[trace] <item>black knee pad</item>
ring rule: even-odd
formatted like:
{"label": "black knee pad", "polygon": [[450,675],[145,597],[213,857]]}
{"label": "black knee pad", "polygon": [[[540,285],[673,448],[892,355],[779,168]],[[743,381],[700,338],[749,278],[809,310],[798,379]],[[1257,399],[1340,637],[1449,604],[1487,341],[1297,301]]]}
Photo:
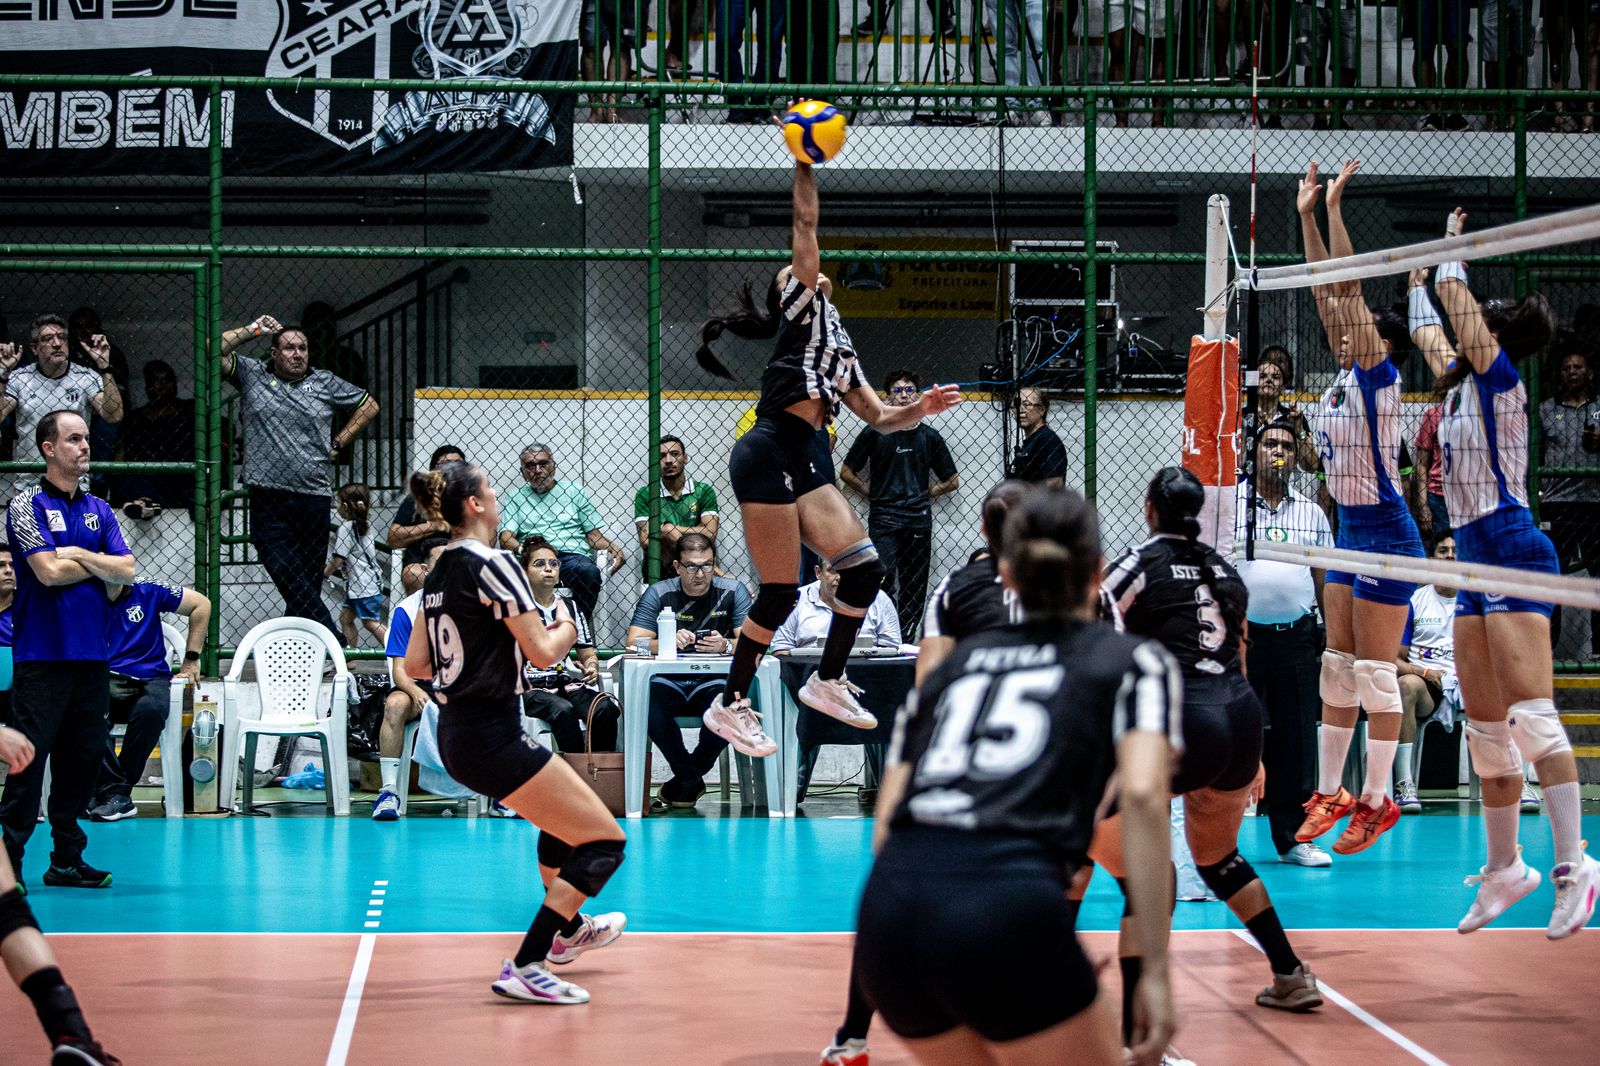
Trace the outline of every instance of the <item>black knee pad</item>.
{"label": "black knee pad", "polygon": [[835,595],[840,603],[855,610],[864,612],[870,608],[883,583],[885,572],[879,560],[875,556],[862,564],[839,570],[839,582]]}
{"label": "black knee pad", "polygon": [[0,896],[0,944],[14,933],[25,928],[39,929],[37,921],[20,888],[14,888]]}
{"label": "black knee pad", "polygon": [[617,840],[601,840],[584,843],[573,848],[570,856],[561,868],[560,878],[589,898],[596,897],[623,861],[625,841]]}
{"label": "black knee pad", "polygon": [[1226,902],[1259,877],[1249,862],[1236,849],[1215,865],[1197,865],[1197,870],[1207,887],[1222,901]]}
{"label": "black knee pad", "polygon": [[763,629],[776,630],[785,622],[798,601],[798,584],[782,584],[762,582],[747,616],[748,620]]}
{"label": "black knee pad", "polygon": [[537,854],[538,862],[541,866],[560,869],[569,861],[574,851],[573,846],[545,831],[541,830],[537,842]]}

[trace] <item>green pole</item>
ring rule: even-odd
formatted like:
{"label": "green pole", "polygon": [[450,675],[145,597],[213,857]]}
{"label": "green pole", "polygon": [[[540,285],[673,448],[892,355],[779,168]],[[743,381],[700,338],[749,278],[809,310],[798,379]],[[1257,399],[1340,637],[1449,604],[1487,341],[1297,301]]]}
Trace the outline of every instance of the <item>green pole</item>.
{"label": "green pole", "polygon": [[207,343],[195,393],[205,399],[196,406],[204,409],[205,435],[196,443],[205,471],[205,490],[197,499],[197,553],[201,539],[206,541],[205,592],[214,604],[202,663],[203,673],[215,676],[219,671],[220,624],[222,611],[221,590],[221,450],[223,446],[220,414],[222,346],[222,181],[223,163],[222,96],[220,82],[212,82],[209,93],[208,194],[208,286]]}
{"label": "green pole", "polygon": [[648,535],[646,562],[648,581],[659,581],[661,574],[660,526],[661,522],[661,479],[659,449],[661,433],[661,248],[662,244],[660,163],[663,99],[660,90],[652,90],[648,138],[647,223],[647,241],[650,253],[647,263],[648,450],[648,478],[649,492]]}
{"label": "green pole", "polygon": [[1097,264],[1097,130],[1098,102],[1096,90],[1091,87],[1085,96],[1084,147],[1085,151],[1083,225],[1085,251],[1084,282],[1084,312],[1083,341],[1085,386],[1084,399],[1084,495],[1092,504],[1097,499],[1097,325],[1098,321]]}

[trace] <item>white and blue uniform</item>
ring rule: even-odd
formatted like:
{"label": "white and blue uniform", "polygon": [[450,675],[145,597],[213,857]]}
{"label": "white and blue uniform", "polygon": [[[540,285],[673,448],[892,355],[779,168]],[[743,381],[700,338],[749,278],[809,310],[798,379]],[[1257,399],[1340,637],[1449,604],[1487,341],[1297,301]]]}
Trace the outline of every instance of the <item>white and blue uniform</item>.
{"label": "white and blue uniform", "polygon": [[[1485,372],[1473,371],[1446,394],[1439,428],[1446,502],[1457,543],[1458,557],[1462,560],[1558,574],[1558,560],[1550,539],[1533,524],[1526,486],[1529,446],[1527,395],[1515,365],[1502,349]],[[1541,601],[1465,591],[1457,593],[1457,615],[1517,612],[1552,613],[1553,605]]]}
{"label": "white and blue uniform", "polygon": [[[1367,370],[1357,365],[1340,372],[1326,391],[1315,423],[1317,445],[1329,490],[1338,506],[1337,547],[1349,550],[1422,557],[1424,553],[1418,531],[1404,499],[1399,472],[1402,403],[1399,376],[1392,362],[1386,359]],[[1352,585],[1355,598],[1399,606],[1407,605],[1415,586],[1411,583],[1328,570],[1326,583]]]}

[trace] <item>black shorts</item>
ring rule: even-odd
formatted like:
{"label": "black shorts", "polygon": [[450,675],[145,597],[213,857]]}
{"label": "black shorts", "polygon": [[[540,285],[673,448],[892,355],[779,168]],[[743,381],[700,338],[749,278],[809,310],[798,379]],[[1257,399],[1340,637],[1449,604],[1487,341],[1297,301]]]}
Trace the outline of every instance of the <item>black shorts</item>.
{"label": "black shorts", "polygon": [[819,456],[819,431],[805,420],[786,412],[771,416],[759,416],[752,428],[734,444],[729,461],[730,481],[738,503],[791,504],[810,491],[831,483],[831,464],[823,447]]}
{"label": "black shorts", "polygon": [[450,777],[478,793],[501,801],[523,786],[551,761],[552,753],[525,734],[522,725],[522,707],[516,696],[499,700],[452,700],[446,707],[441,707],[437,739],[442,763]]}
{"label": "black shorts", "polygon": [[[963,1025],[988,1040],[1007,1041],[1041,1032],[1083,1012],[1099,994],[1094,969],[1076,940],[1073,920],[1064,897],[1070,875],[1037,841],[1015,836],[986,836],[962,830],[897,825],[874,864],[860,904],[853,967],[864,995],[895,1033],[909,1040],[936,1036]],[[982,960],[978,970],[963,973],[956,960]]]}
{"label": "black shorts", "polygon": [[1171,790],[1180,794],[1207,787],[1230,792],[1249,786],[1260,765],[1263,742],[1264,716],[1260,702],[1246,680],[1237,671],[1215,677],[1185,678],[1182,712],[1182,731],[1184,747]]}

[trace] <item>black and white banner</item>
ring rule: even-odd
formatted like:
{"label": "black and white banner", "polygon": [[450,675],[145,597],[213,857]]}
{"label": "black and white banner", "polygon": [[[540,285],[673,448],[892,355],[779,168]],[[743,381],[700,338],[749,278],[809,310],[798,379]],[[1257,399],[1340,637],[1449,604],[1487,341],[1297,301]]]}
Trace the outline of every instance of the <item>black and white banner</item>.
{"label": "black and white banner", "polygon": [[459,79],[573,80],[578,74],[578,22],[583,0],[0,0],[0,172],[8,176],[165,174],[204,172],[210,115],[204,90],[149,87],[47,89],[6,86],[5,74],[210,75],[431,79],[439,86],[426,92],[297,90],[224,92],[221,111],[227,175],[363,174],[524,169],[571,163],[572,94],[453,91]]}

